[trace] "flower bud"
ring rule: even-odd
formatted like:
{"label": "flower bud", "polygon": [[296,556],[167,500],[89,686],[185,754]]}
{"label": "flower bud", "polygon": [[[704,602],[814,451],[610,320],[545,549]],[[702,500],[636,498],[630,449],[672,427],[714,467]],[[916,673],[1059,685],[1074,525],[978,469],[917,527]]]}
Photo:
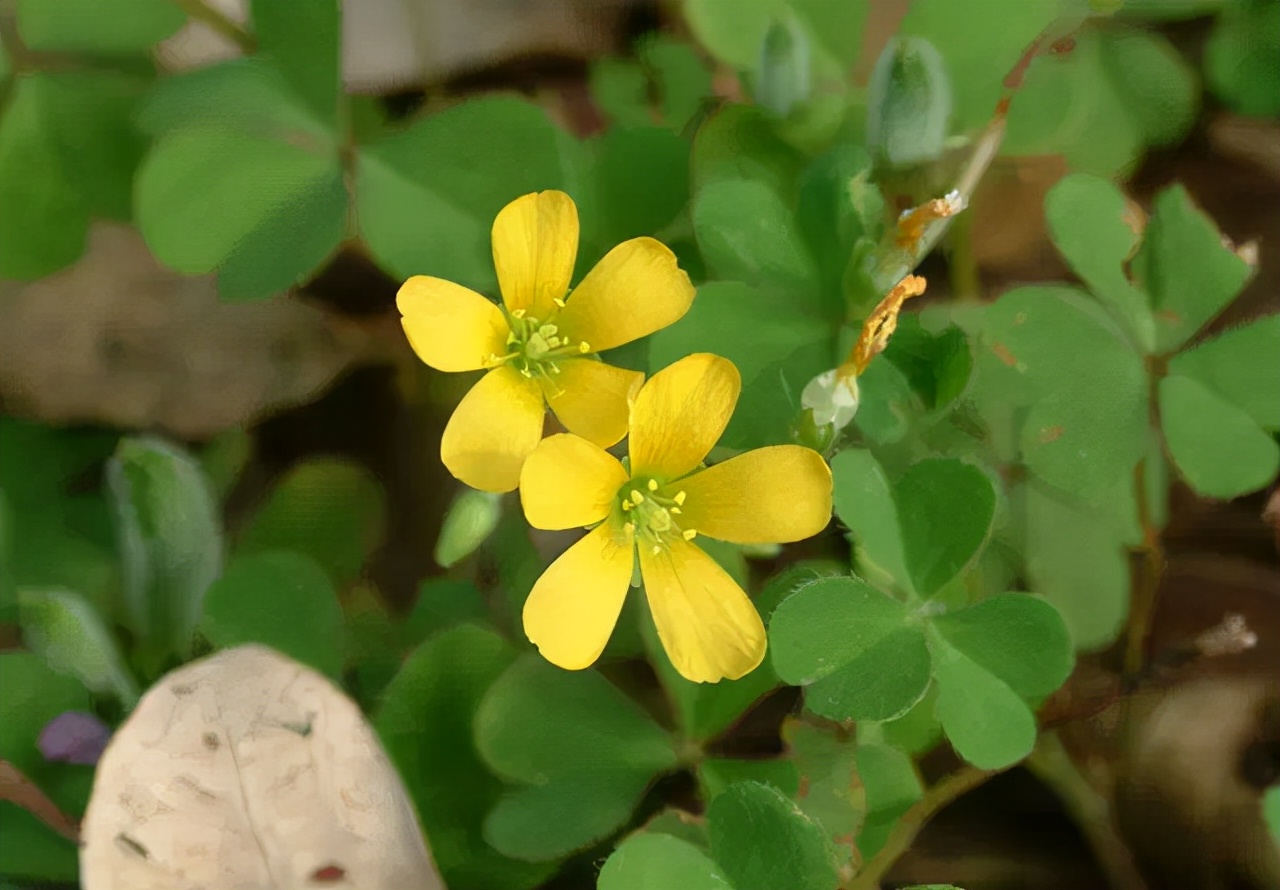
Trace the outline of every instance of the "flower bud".
{"label": "flower bud", "polygon": [[810,50],[808,37],[793,16],[774,22],[767,32],[762,43],[759,63],[757,67],[755,97],[758,104],[779,117],[788,117],[795,108],[808,100],[812,92]]}
{"label": "flower bud", "polygon": [[466,489],[455,498],[445,516],[434,554],[436,562],[444,568],[451,567],[473,553],[492,534],[501,516],[501,495],[470,489]]}
{"label": "flower bud", "polygon": [[876,63],[869,86],[867,125],[867,143],[877,158],[895,168],[908,167],[933,161],[942,154],[952,108],[952,93],[942,58],[932,43],[921,37],[891,39]]}

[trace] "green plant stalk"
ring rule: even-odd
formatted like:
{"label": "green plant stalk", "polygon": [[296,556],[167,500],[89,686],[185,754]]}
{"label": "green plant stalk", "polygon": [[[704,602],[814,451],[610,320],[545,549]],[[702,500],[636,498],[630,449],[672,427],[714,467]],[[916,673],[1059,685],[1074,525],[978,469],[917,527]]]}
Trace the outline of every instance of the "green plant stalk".
{"label": "green plant stalk", "polygon": [[896,862],[911,846],[921,830],[938,812],[955,800],[977,787],[1003,770],[985,770],[966,764],[958,771],[946,777],[925,791],[921,799],[911,806],[897,822],[883,846],[851,881],[841,885],[841,890],[878,890],[881,881]]}
{"label": "green plant stalk", "polygon": [[220,35],[231,40],[243,54],[252,54],[256,48],[256,40],[246,29],[217,9],[209,5],[203,0],[170,0],[177,6],[183,10],[192,20],[201,22]]}
{"label": "green plant stalk", "polygon": [[1127,682],[1134,682],[1143,672],[1145,661],[1145,650],[1156,605],[1159,587],[1165,564],[1165,557],[1160,531],[1153,522],[1147,491],[1146,458],[1137,463],[1134,473],[1134,482],[1138,519],[1142,535],[1142,542],[1139,548],[1141,559],[1134,588],[1125,646],[1124,675]]}
{"label": "green plant stalk", "polygon": [[1109,803],[1079,771],[1056,732],[1045,732],[1039,738],[1035,750],[1026,762],[1029,770],[1057,796],[1083,834],[1113,890],[1146,890],[1146,886],[1133,861],[1131,853],[1115,829]]}

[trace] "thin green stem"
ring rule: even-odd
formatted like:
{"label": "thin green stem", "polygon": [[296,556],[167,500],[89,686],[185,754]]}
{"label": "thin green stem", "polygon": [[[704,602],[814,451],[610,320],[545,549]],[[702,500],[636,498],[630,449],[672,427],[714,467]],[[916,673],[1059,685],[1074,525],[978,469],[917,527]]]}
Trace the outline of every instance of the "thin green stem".
{"label": "thin green stem", "polygon": [[878,890],[880,883],[895,863],[911,846],[922,829],[938,812],[963,795],[980,786],[999,771],[985,770],[966,764],[958,771],[946,777],[927,790],[919,801],[912,805],[898,821],[883,846],[851,881],[844,885],[842,890]]}
{"label": "thin green stem", "polygon": [[973,249],[973,216],[971,211],[963,214],[956,220],[950,234],[950,259],[949,268],[953,297],[959,301],[975,301],[981,298],[982,290],[979,269]]}
{"label": "thin green stem", "polygon": [[1086,839],[1098,863],[1108,878],[1108,885],[1115,890],[1146,890],[1146,886],[1133,861],[1132,854],[1115,829],[1110,804],[1078,770],[1056,732],[1044,732],[1039,739],[1035,750],[1026,763],[1029,770],[1057,796]]}
{"label": "thin green stem", "polygon": [[250,54],[256,50],[256,40],[246,29],[229,17],[203,0],[170,0],[192,19],[207,25],[210,29],[234,42],[243,53]]}
{"label": "thin green stem", "polygon": [[1134,587],[1125,647],[1124,674],[1129,682],[1140,676],[1144,670],[1146,645],[1155,611],[1159,588],[1165,564],[1165,557],[1160,532],[1153,519],[1147,489],[1147,462],[1144,457],[1135,467],[1134,484],[1138,518],[1142,536],[1142,542],[1139,549],[1141,559]]}

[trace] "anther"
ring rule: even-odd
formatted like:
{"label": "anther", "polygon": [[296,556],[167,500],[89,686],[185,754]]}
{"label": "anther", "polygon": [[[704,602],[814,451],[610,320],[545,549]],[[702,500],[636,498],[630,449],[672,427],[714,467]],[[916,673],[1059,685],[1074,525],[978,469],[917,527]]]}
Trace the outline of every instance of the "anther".
{"label": "anther", "polygon": [[691,541],[696,537],[697,533],[695,529],[687,529],[682,532],[682,537],[687,541]]}
{"label": "anther", "polygon": [[650,492],[655,492],[659,489],[658,483],[653,479],[649,479],[647,485],[647,487]]}
{"label": "anther", "polygon": [[566,301],[562,298],[553,298],[553,302],[557,307],[562,308],[566,307]]}
{"label": "anther", "polygon": [[585,341],[581,341],[578,348],[579,348],[580,353],[586,354],[592,351],[590,345]]}
{"label": "anther", "polygon": [[682,506],[685,502],[686,498],[686,491],[679,491],[674,497],[674,502],[678,505]]}
{"label": "anther", "polygon": [[519,319],[523,319],[526,313],[524,309],[518,309],[511,312],[513,317]]}
{"label": "anther", "polygon": [[678,515],[682,513],[682,510],[678,507],[674,506],[667,509],[669,513]]}
{"label": "anther", "polygon": [[622,507],[624,511],[628,511],[632,509],[633,505],[629,499],[624,498],[622,502]]}
{"label": "anther", "polygon": [[658,544],[654,544],[652,548],[652,553],[655,555],[661,553],[662,547]]}
{"label": "anther", "polygon": [[645,496],[637,490],[632,490],[630,493],[630,499],[634,504],[639,505],[645,501]]}

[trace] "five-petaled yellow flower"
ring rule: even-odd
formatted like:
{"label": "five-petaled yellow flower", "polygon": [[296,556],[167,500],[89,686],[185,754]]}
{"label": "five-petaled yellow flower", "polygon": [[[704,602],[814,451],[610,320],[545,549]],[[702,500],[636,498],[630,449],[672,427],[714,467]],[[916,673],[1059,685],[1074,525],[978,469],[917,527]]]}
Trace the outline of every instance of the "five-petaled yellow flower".
{"label": "five-petaled yellow flower", "polygon": [[550,662],[567,669],[585,669],[598,659],[617,621],[638,559],[648,601],[660,639],[671,661],[683,676],[699,683],[738,678],[758,667],[766,650],[765,628],[755,608],[739,585],[693,542],[699,534],[734,543],[786,543],[812,536],[825,527],[831,514],[832,476],[818,452],[791,444],[752,450],[705,469],[702,464],[728,424],[740,391],[740,376],[732,362],[714,355],[695,353],[656,373],[636,394],[629,421],[629,467],[589,441],[572,434],[553,435],[541,442],[526,461],[520,479],[521,500],[528,522],[541,530],[596,526],[554,562],[536,583],[522,611],[525,633]]}
{"label": "five-petaled yellow flower", "polygon": [[441,459],[453,475],[474,488],[498,493],[516,488],[523,463],[542,437],[546,405],[551,408],[566,429],[603,448],[617,443],[627,432],[628,401],[644,375],[603,363],[594,355],[657,331],[682,317],[691,305],[695,290],[668,248],[650,237],[629,240],[611,249],[569,294],[569,287],[577,253],[579,227],[576,207],[567,193],[548,191],[519,197],[498,213],[492,228],[492,252],[503,304],[501,308],[476,292],[440,278],[413,276],[401,287],[396,300],[407,336],[418,357],[437,370],[456,372],[490,369],[460,402],[445,429],[441,443]]}

